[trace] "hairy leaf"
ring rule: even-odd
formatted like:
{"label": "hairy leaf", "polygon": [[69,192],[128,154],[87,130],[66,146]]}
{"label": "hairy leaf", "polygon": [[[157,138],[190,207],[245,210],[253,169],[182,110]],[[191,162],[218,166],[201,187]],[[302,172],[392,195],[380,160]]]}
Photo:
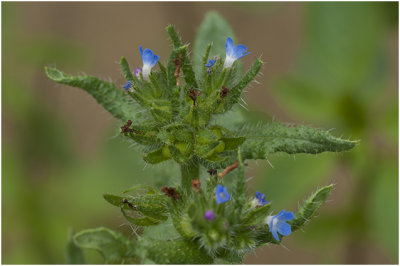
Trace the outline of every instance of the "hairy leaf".
{"label": "hairy leaf", "polygon": [[151,152],[146,154],[144,154],[143,159],[147,162],[151,164],[157,164],[164,161],[168,160],[172,158],[172,156],[169,151],[168,147],[164,146]]}
{"label": "hairy leaf", "polygon": [[273,123],[254,126],[244,125],[237,131],[237,135],[245,136],[246,140],[242,146],[243,157],[249,159],[265,159],[271,154],[277,152],[285,152],[289,154],[302,153],[316,154],[327,151],[336,152],[345,151],[354,147],[358,143],[354,141],[345,140],[338,138],[332,136],[329,132],[304,126],[290,126],[275,122]]}
{"label": "hairy leaf", "polygon": [[221,141],[223,141],[225,145],[224,150],[233,150],[237,149],[245,140],[245,137],[233,138],[229,138],[223,137],[225,138],[221,138]]}
{"label": "hairy leaf", "polygon": [[[198,87],[197,84],[191,62],[188,56],[187,51],[185,51],[182,55],[181,69],[184,74],[184,77],[187,84],[192,87]],[[170,25],[166,27],[166,29],[170,37],[172,44],[173,42],[174,49],[176,49],[182,46],[182,43],[180,37],[176,31],[173,25]]]}
{"label": "hairy leaf", "polygon": [[309,197],[295,215],[295,219],[289,222],[291,226],[292,231],[294,231],[298,229],[312,218],[314,214],[325,201],[332,191],[333,185],[329,185],[322,188],[318,190]]}
{"label": "hairy leaf", "polygon": [[234,104],[238,103],[242,94],[243,90],[249,83],[253,81],[261,69],[263,63],[261,59],[257,59],[253,64],[252,66],[246,74],[240,81],[240,82],[233,87],[229,92],[224,102],[224,111],[227,111],[231,109]]}
{"label": "hairy leaf", "polygon": [[163,218],[163,220],[160,220],[150,217],[145,216],[141,217],[132,216],[127,213],[122,207],[121,210],[121,211],[124,216],[127,220],[129,222],[138,226],[151,226],[156,225],[163,221],[164,220],[166,220],[166,217],[164,216],[159,216]]}
{"label": "hairy leaf", "polygon": [[153,218],[159,219],[163,219],[167,212],[165,204],[167,199],[164,195],[157,195],[151,194],[143,195],[139,197],[135,197],[128,195],[122,195],[122,196],[110,194],[104,194],[103,197],[110,203],[115,206],[123,208],[127,210],[137,211],[146,216],[149,216]]}
{"label": "hairy leaf", "polygon": [[245,214],[243,221],[243,224],[248,225],[256,225],[262,222],[268,215],[269,214],[268,211],[271,205],[271,203],[269,203],[262,206],[254,208],[253,208]]}
{"label": "hairy leaf", "polygon": [[122,263],[127,262],[135,256],[133,252],[134,251],[133,242],[132,242],[121,234],[104,227],[99,228],[95,229],[84,230],[74,235],[74,240],[76,245],[82,248],[92,249],[96,250],[102,254],[104,258],[106,263],[118,264]]}
{"label": "hairy leaf", "polygon": [[66,263],[69,264],[85,264],[84,254],[83,253],[82,249],[78,246],[77,246],[73,240],[73,234],[72,229],[69,234],[69,239],[66,250]]}
{"label": "hairy leaf", "polygon": [[113,83],[101,80],[91,76],[71,76],[55,68],[45,67],[46,75],[52,80],[58,83],[81,88],[83,89],[93,96],[97,101],[100,104],[115,117],[125,122],[126,121],[133,118],[137,112],[135,106],[130,101],[128,97],[124,94],[123,90],[117,88]]}
{"label": "hairy leaf", "polygon": [[205,250],[201,248],[195,243],[191,241],[181,240],[173,240],[169,241],[161,240],[154,241],[148,241],[145,245],[147,256],[153,261],[158,264],[211,264],[213,261],[212,257],[209,256]]}
{"label": "hairy leaf", "polygon": [[121,57],[120,63],[121,69],[125,78],[127,81],[131,81],[133,80],[133,76],[128,63],[125,57]]}
{"label": "hairy leaf", "polygon": [[172,25],[168,25],[166,28],[166,30],[170,37],[172,43],[175,49],[180,47],[182,44],[181,39],[179,35],[176,31],[174,26]]}
{"label": "hairy leaf", "polygon": [[142,185],[138,184],[140,185],[135,185],[131,187],[130,188],[123,191],[122,193],[134,192],[146,190],[145,194],[156,194],[156,192],[153,187],[146,185]]}

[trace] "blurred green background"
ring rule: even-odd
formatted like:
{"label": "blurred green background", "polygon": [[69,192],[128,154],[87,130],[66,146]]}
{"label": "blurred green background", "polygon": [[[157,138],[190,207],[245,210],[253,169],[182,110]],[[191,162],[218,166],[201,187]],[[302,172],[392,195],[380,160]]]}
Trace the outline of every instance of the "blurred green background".
{"label": "blurred green background", "polygon": [[[165,61],[171,48],[164,27],[174,23],[185,41],[193,42],[196,30],[208,10],[216,10],[230,22],[240,42],[246,45],[252,53],[242,59],[246,67],[260,54],[266,63],[258,80],[262,85],[253,84],[246,94],[249,110],[246,114],[248,120],[278,120],[332,130],[333,135],[362,141],[353,151],[341,154],[295,155],[278,154],[265,161],[251,164],[246,176],[254,178],[250,181],[249,194],[259,189],[273,202],[275,210],[282,208],[295,211],[299,203],[320,185],[336,184],[333,194],[312,222],[283,241],[283,246],[267,246],[246,257],[245,264],[306,264],[398,263],[398,6],[396,2],[370,3],[287,3],[272,2],[268,3],[128,3],[51,3],[2,2],[2,264],[44,264],[65,263],[64,253],[69,231],[104,226],[132,235],[132,230],[125,222],[120,212],[102,199],[103,192],[117,193],[135,183],[172,184],[175,169],[171,164],[146,167],[135,147],[130,147],[117,136],[119,124],[86,93],[78,89],[54,84],[44,76],[44,65],[56,66],[71,74],[85,73],[113,81],[121,86],[125,83],[117,63],[123,54],[134,68],[141,64],[138,46],[151,48]],[[94,253],[87,252],[91,262],[101,263],[101,258]]]}

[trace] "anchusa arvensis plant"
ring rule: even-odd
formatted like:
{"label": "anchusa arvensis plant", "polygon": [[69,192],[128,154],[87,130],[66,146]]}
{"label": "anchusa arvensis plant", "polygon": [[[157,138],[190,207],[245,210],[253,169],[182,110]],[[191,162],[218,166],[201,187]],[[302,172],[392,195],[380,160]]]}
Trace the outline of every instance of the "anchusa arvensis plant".
{"label": "anchusa arvensis plant", "polygon": [[[82,88],[92,95],[102,106],[121,122],[120,136],[139,145],[143,154],[143,160],[149,164],[158,164],[172,160],[180,166],[181,180],[177,186],[156,188],[142,185],[136,185],[120,194],[104,194],[105,200],[120,209],[124,218],[138,230],[137,238],[129,238],[106,227],[81,231],[72,237],[70,252],[72,256],[82,248],[96,249],[102,253],[107,263],[143,263],[178,264],[241,263],[245,255],[258,247],[268,244],[280,244],[282,238],[297,230],[313,217],[315,212],[324,202],[332,190],[332,185],[322,187],[309,197],[297,212],[271,209],[272,200],[258,190],[248,197],[245,176],[246,161],[264,159],[277,152],[314,154],[326,151],[338,152],[354,148],[355,142],[336,138],[327,132],[303,126],[291,126],[276,122],[270,124],[228,123],[239,112],[234,107],[240,104],[243,91],[256,77],[264,62],[258,57],[247,72],[243,75],[241,61],[252,59],[244,44],[234,45],[233,36],[225,36],[231,30],[225,21],[215,13],[210,13],[203,23],[196,38],[194,55],[203,55],[192,62],[187,45],[183,43],[172,25],[166,28],[174,48],[166,60],[156,55],[157,45],[144,49],[139,47],[142,63],[132,72],[125,58],[121,58],[120,65],[127,83],[115,84],[89,76],[71,76],[54,68],[46,68],[47,76],[56,82]],[[146,233],[156,229],[166,233],[168,238],[156,237]]]}

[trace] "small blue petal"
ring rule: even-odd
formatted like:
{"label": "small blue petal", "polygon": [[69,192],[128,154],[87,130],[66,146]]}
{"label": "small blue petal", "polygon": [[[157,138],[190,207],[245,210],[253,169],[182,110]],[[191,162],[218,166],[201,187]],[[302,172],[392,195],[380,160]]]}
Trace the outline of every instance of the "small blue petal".
{"label": "small blue petal", "polygon": [[294,219],[294,215],[293,212],[287,211],[289,212],[284,212],[284,213],[280,215],[278,219],[281,221],[289,221],[293,219]]}
{"label": "small blue petal", "polygon": [[144,65],[145,64],[152,65],[154,58],[154,54],[151,50],[147,48],[147,49],[144,50],[142,56],[142,60]]}
{"label": "small blue petal", "polygon": [[279,237],[276,231],[272,231],[272,234],[274,238],[278,241],[280,241],[279,238]]}
{"label": "small blue petal", "polygon": [[241,44],[237,45],[234,49],[235,53],[239,55],[240,56],[247,51],[247,47],[244,45]]}
{"label": "small blue petal", "polygon": [[227,56],[229,53],[229,55],[233,54],[234,48],[234,43],[233,41],[229,36],[226,41],[225,48],[226,48],[226,52]]}
{"label": "small blue petal", "polygon": [[277,218],[281,218],[279,217],[284,214],[286,212],[284,209],[282,210],[277,214],[273,217]]}
{"label": "small blue petal", "polygon": [[156,65],[159,59],[159,56],[157,55],[155,55],[153,59],[152,65],[154,65],[152,66]]}
{"label": "small blue petal", "polygon": [[215,59],[210,59],[208,63],[204,65],[209,68],[214,66],[214,65],[216,61]]}
{"label": "small blue petal", "polygon": [[132,86],[132,85],[131,81],[129,81],[122,87],[126,90],[129,90]]}
{"label": "small blue petal", "polygon": [[276,228],[277,226],[277,231],[282,235],[286,236],[290,234],[291,232],[291,228],[289,224],[285,222],[280,222],[279,224],[279,221],[277,225]]}
{"label": "small blue petal", "polygon": [[251,52],[248,52],[241,55],[241,56],[236,59],[239,59],[245,56],[246,55],[251,54]]}
{"label": "small blue petal", "polygon": [[265,200],[265,195],[258,191],[256,193],[256,201],[258,205],[264,206],[264,205],[269,203],[270,202]]}
{"label": "small blue petal", "polygon": [[142,57],[143,57],[143,50],[142,46],[139,46],[139,50]]}
{"label": "small blue petal", "polygon": [[139,46],[139,51],[140,49],[141,56],[143,63],[143,65],[147,65],[151,67],[152,67],[158,62],[159,58],[159,56],[158,55],[154,55],[153,51],[147,48],[144,51],[142,47],[143,46]]}
{"label": "small blue petal", "polygon": [[228,193],[226,188],[218,184],[216,190],[216,200],[217,204],[220,204],[225,202],[229,200],[230,198],[230,197],[229,193]]}

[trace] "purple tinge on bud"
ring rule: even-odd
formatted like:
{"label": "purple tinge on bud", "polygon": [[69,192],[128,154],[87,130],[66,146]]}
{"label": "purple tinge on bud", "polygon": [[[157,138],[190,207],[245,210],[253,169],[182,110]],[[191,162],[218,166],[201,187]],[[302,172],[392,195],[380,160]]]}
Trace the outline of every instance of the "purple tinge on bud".
{"label": "purple tinge on bud", "polygon": [[134,72],[134,74],[137,75],[135,76],[139,78],[140,76],[141,71],[142,73],[142,69],[143,68],[139,67],[135,69]]}
{"label": "purple tinge on bud", "polygon": [[204,215],[204,218],[208,220],[214,220],[215,216],[214,212],[211,210],[207,210]]}

